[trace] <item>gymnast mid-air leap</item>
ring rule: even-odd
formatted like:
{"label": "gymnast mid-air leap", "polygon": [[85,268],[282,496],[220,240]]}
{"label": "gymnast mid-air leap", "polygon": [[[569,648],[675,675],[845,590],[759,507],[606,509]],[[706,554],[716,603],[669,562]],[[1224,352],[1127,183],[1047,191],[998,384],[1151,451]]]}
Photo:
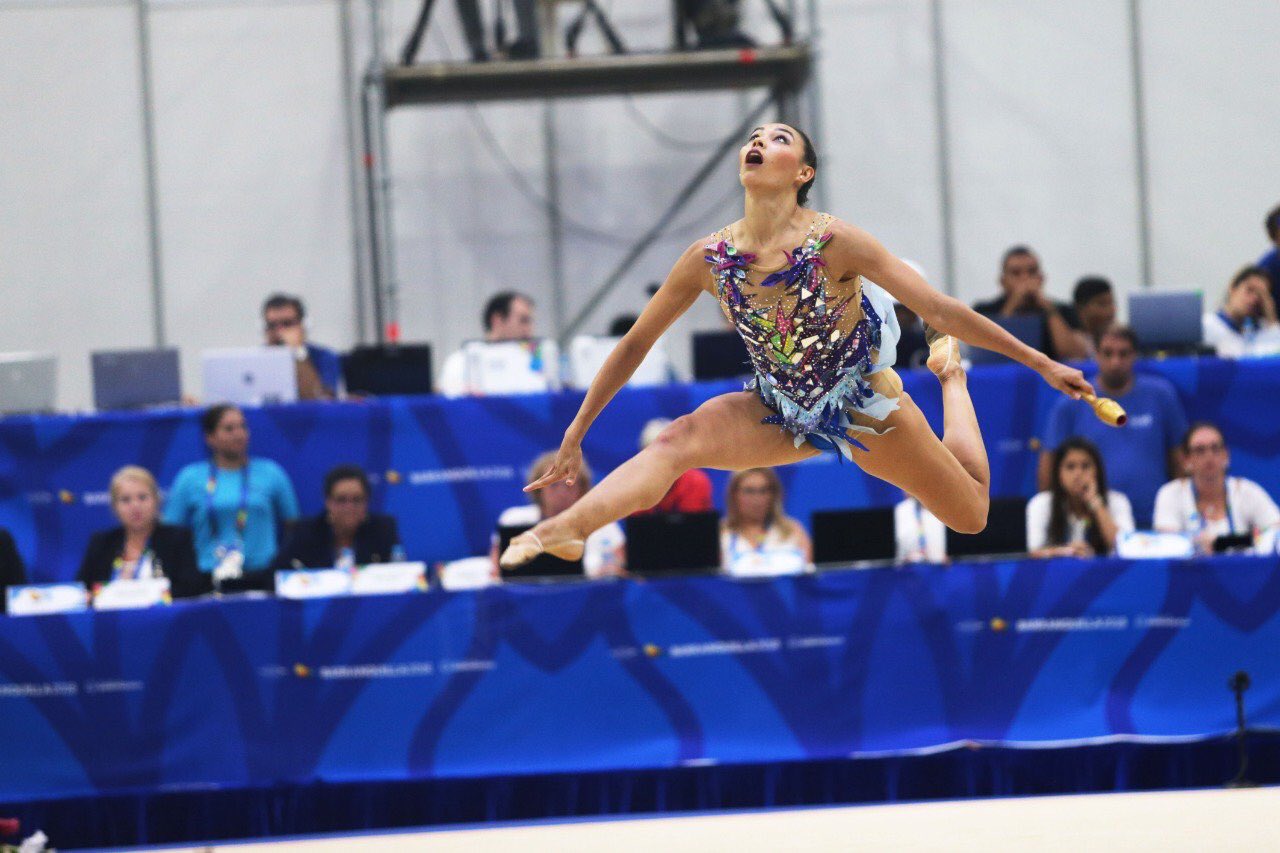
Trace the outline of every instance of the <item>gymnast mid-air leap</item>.
{"label": "gymnast mid-air leap", "polygon": [[[989,504],[989,465],[959,356],[958,340],[1004,354],[1038,372],[1052,387],[1076,399],[1093,399],[1093,390],[1080,371],[1047,358],[952,297],[940,293],[862,229],[803,206],[816,175],[817,155],[806,134],[786,124],[769,124],[754,129],[739,153],[740,180],[745,190],[745,216],[724,229],[689,245],[636,323],[608,357],[567,430],[551,469],[525,491],[576,478],[582,464],[581,443],[593,421],[638,367],[656,340],[705,291],[711,293],[744,339],[755,376],[746,390],[715,397],[671,424],[654,442],[615,470],[573,506],[514,539],[499,561],[507,569],[545,552],[566,559],[580,558],[587,535],[606,524],[657,503],[680,474],[695,467],[729,470],[785,465],[828,451],[838,452],[868,473],[902,488],[953,530],[972,533],[985,528]],[[939,441],[892,368],[899,331],[887,291],[925,319],[930,352],[927,365],[942,383],[945,428]]]}

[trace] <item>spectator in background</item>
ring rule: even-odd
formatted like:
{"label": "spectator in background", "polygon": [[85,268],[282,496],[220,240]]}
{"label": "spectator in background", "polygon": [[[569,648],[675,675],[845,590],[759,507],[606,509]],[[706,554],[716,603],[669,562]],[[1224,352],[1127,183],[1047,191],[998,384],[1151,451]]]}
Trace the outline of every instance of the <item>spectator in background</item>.
{"label": "spectator in background", "polygon": [[185,527],[160,523],[160,498],[156,480],[146,468],[129,465],[117,470],[110,480],[111,508],[121,525],[94,534],[89,540],[76,578],[90,588],[117,580],[167,577],[170,581],[170,593],[174,598],[198,595],[212,591],[209,575],[202,574],[197,566],[191,531]]}
{"label": "spectator in background", "polygon": [[1108,555],[1114,551],[1119,535],[1135,530],[1131,504],[1123,493],[1108,489],[1103,460],[1097,448],[1085,438],[1071,437],[1061,443],[1052,456],[1049,489],[1036,494],[1028,503],[1026,510],[1027,548],[1033,557],[1073,556],[1083,557]]}
{"label": "spectator in background", "polygon": [[0,613],[5,613],[7,598],[7,587],[26,584],[27,578],[24,564],[12,535],[6,530],[0,527]]}
{"label": "spectator in background", "polygon": [[1091,355],[1096,353],[1102,334],[1115,323],[1117,310],[1112,285],[1107,279],[1099,276],[1090,276],[1079,279],[1073,291],[1073,306],[1088,344]]}
{"label": "spectator in background", "polygon": [[1249,535],[1257,541],[1266,533],[1273,537],[1280,524],[1280,508],[1259,484],[1243,478],[1226,476],[1231,458],[1222,431],[1212,422],[1198,421],[1188,429],[1183,444],[1186,476],[1165,484],[1158,493],[1155,506],[1155,528],[1159,531],[1181,533],[1192,538],[1199,553],[1212,553],[1214,540],[1220,536]]}
{"label": "spectator in background", "polygon": [[263,304],[262,312],[266,345],[289,347],[295,358],[299,400],[333,399],[339,385],[341,369],[340,358],[335,352],[308,342],[304,323],[306,311],[301,300],[295,296],[278,293],[269,297]]}
{"label": "spectator in background", "polygon": [[1128,327],[1112,327],[1102,336],[1096,358],[1097,372],[1091,379],[1100,394],[1116,399],[1128,414],[1128,424],[1122,429],[1111,427],[1098,420],[1089,406],[1068,398],[1058,399],[1050,413],[1043,436],[1038,475],[1039,489],[1048,490],[1052,480],[1052,455],[1070,436],[1083,436],[1099,448],[1108,470],[1111,484],[1131,500],[1136,522],[1141,528],[1149,527],[1156,492],[1172,473],[1180,470],[1178,448],[1187,423],[1185,412],[1172,384],[1162,377],[1136,374],[1134,370],[1138,346],[1135,334]]}
{"label": "spectator in background", "polygon": [[[652,507],[633,514],[638,515],[658,513],[684,513],[705,512],[713,510],[712,487],[710,479],[706,473],[700,469],[690,469],[679,476],[663,498]],[[655,441],[664,429],[672,422],[668,418],[654,418],[647,422],[642,429],[639,440],[639,446],[642,451]]]}
{"label": "spectator in background", "polygon": [[[534,336],[535,305],[529,297],[514,291],[498,293],[487,302],[483,312],[484,340],[489,343],[526,340]],[[469,394],[466,359],[465,353],[460,349],[449,355],[442,368],[437,385],[441,394],[451,398]]]}
{"label": "spectator in background", "polygon": [[1203,339],[1205,344],[1213,347],[1220,357],[1233,358],[1275,354],[1280,351],[1280,327],[1277,323],[1276,308],[1267,274],[1260,266],[1251,266],[1241,269],[1232,279],[1222,309],[1212,314],[1205,314],[1203,320]]}
{"label": "spectator in background", "polygon": [[[499,527],[531,527],[544,519],[551,518],[569,508],[591,489],[593,478],[592,472],[584,460],[581,469],[571,485],[562,480],[528,494],[533,503],[508,508],[502,512],[497,521]],[[618,522],[612,522],[587,536],[583,558],[583,568],[587,577],[594,578],[625,575],[625,535]],[[526,482],[533,483],[545,476],[555,461],[556,451],[551,450],[534,459]],[[496,574],[498,570],[498,543],[495,536],[491,551],[491,560]]]}
{"label": "spectator in background", "polygon": [[721,527],[721,543],[722,565],[727,574],[741,577],[794,574],[808,570],[812,563],[812,547],[807,533],[799,523],[785,514],[782,486],[775,472],[769,468],[753,468],[732,473],[728,483],[725,502],[726,515]]}
{"label": "spectator in background", "polygon": [[250,587],[269,585],[270,577],[264,573],[270,568],[282,527],[291,523],[298,517],[298,504],[294,490],[282,467],[270,460],[248,456],[249,431],[242,411],[235,405],[221,404],[207,408],[200,421],[210,459],[191,463],[180,470],[170,489],[164,515],[166,522],[193,529],[199,571],[210,574],[215,584],[240,581],[243,573],[260,573],[232,585]]}
{"label": "spectator in background", "polygon": [[371,496],[371,486],[366,472],[356,465],[339,465],[329,470],[324,479],[324,511],[317,516],[300,520],[290,532],[272,563],[276,569],[340,567],[348,569],[373,563],[395,562],[403,558],[396,520],[393,516],[369,513],[368,507]]}
{"label": "spectator in background", "polygon": [[904,499],[894,506],[895,558],[896,562],[920,562],[943,563],[947,561],[946,546],[946,527],[939,519],[912,497],[904,494]]}
{"label": "spectator in background", "polygon": [[1265,229],[1268,237],[1274,246],[1259,259],[1258,264],[1268,275],[1273,303],[1280,303],[1280,205],[1270,211],[1264,221]]}
{"label": "spectator in background", "polygon": [[974,310],[992,319],[1016,316],[1038,316],[1042,317],[1043,337],[1042,351],[1051,358],[1058,360],[1081,359],[1087,357],[1087,346],[1084,335],[1080,331],[1080,322],[1071,306],[1053,301],[1044,291],[1045,277],[1038,257],[1029,247],[1018,245],[1007,250],[1003,258],[999,280],[1003,295],[987,302],[974,303]]}

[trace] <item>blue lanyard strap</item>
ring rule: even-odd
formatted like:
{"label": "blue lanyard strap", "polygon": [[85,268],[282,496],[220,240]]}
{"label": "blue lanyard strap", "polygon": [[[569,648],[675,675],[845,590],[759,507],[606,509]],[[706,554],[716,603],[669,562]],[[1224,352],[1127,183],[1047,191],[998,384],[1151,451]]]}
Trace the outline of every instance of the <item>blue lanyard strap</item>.
{"label": "blue lanyard strap", "polygon": [[[1224,505],[1225,516],[1228,527],[1228,535],[1234,535],[1234,524],[1232,516],[1230,500],[1229,477],[1225,477],[1223,483]],[[1208,520],[1200,513],[1198,495],[1193,478],[1188,479],[1193,501],[1193,519],[1200,519],[1202,528],[1207,526]]]}
{"label": "blue lanyard strap", "polygon": [[[214,507],[214,495],[217,488],[218,470],[214,462],[209,462],[209,476],[206,483],[205,506],[214,541],[220,538],[220,523]],[[237,533],[242,534],[247,524],[247,506],[249,490],[250,466],[247,459],[243,469],[240,499],[235,518],[235,526]]]}

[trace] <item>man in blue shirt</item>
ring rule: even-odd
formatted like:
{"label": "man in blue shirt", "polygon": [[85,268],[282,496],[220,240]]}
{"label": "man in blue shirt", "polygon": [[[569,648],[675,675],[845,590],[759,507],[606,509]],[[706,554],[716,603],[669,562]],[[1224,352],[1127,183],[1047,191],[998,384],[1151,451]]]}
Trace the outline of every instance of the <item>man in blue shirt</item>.
{"label": "man in blue shirt", "polygon": [[1098,420],[1089,407],[1068,398],[1060,399],[1051,411],[1045,431],[1039,465],[1039,486],[1042,491],[1049,487],[1052,452],[1070,436],[1082,436],[1093,442],[1101,451],[1109,487],[1123,493],[1130,499],[1138,528],[1150,528],[1156,491],[1173,476],[1180,476],[1178,446],[1189,425],[1183,407],[1172,384],[1162,377],[1136,374],[1137,338],[1128,327],[1111,327],[1100,339],[1097,355],[1098,372],[1092,379],[1100,395],[1116,399],[1128,414],[1128,424],[1122,428],[1111,427]]}
{"label": "man in blue shirt", "polygon": [[1270,285],[1273,299],[1280,304],[1280,206],[1276,206],[1267,216],[1264,223],[1269,238],[1273,244],[1273,248],[1260,258],[1257,265],[1267,272],[1270,278]]}
{"label": "man in blue shirt", "polygon": [[268,346],[286,346],[294,353],[297,363],[298,400],[332,399],[336,394],[341,374],[341,359],[335,352],[306,341],[305,309],[301,300],[295,296],[277,293],[268,298],[262,307],[265,341]]}

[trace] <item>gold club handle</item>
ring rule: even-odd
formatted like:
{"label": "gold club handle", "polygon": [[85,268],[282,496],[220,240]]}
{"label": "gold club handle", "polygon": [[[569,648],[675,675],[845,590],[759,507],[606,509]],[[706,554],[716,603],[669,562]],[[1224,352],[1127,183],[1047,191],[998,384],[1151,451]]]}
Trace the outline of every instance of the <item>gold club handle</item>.
{"label": "gold club handle", "polygon": [[1127,423],[1127,414],[1124,410],[1115,400],[1108,398],[1100,398],[1091,394],[1083,394],[1081,399],[1091,405],[1096,416],[1102,421],[1110,426],[1121,427]]}

